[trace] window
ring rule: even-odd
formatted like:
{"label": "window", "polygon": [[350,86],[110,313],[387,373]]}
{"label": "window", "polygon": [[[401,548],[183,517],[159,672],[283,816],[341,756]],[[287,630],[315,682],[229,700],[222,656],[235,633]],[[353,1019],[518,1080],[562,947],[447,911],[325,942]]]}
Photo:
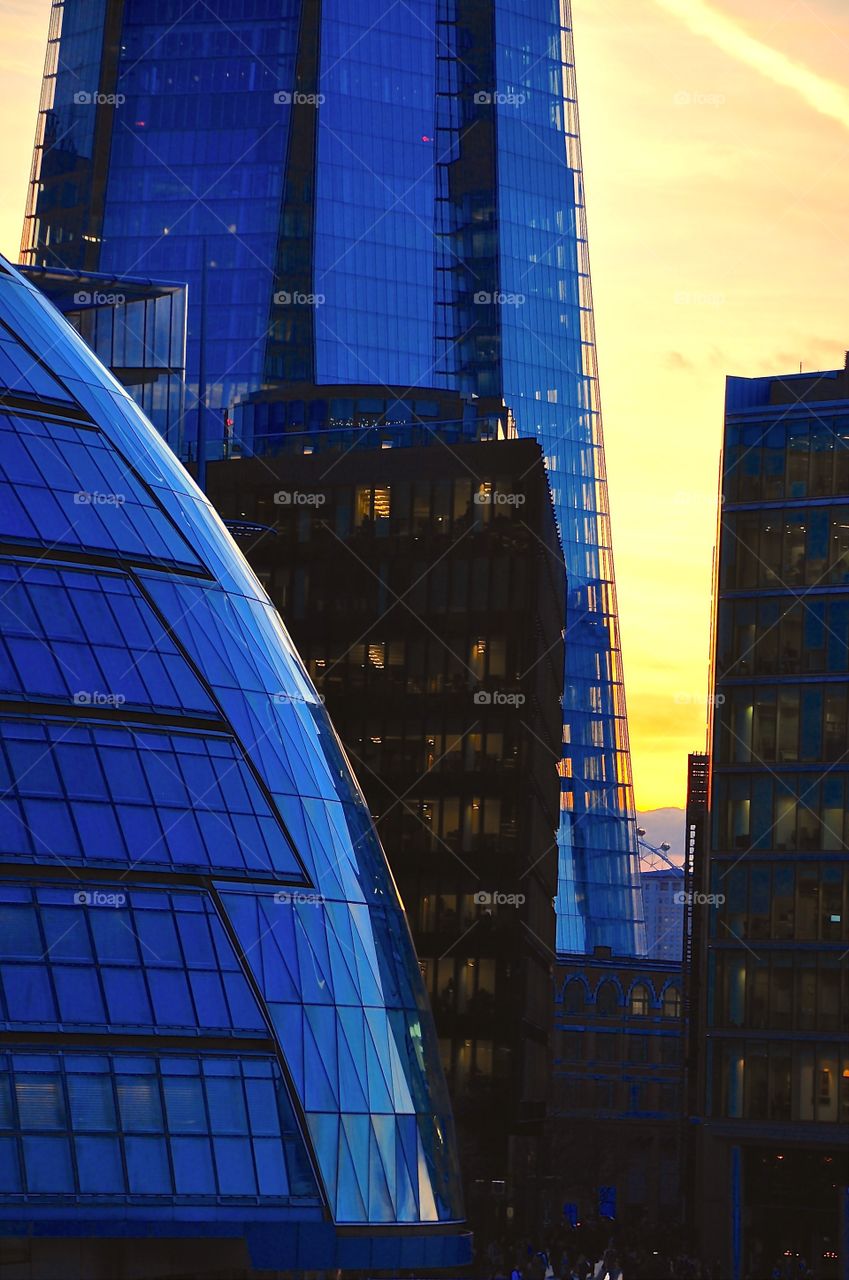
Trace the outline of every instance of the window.
{"label": "window", "polygon": [[584,1011],[586,992],[583,983],[578,979],[572,979],[566,983],[563,995],[563,1006],[565,1012],[575,1014]]}
{"label": "window", "polygon": [[663,1016],[673,1018],[679,1018],[681,1015],[681,997],[679,989],[673,985],[666,988],[663,994],[662,1007]]}
{"label": "window", "polygon": [[619,1008],[619,1000],[616,985],[608,980],[601,983],[596,994],[596,1002],[597,1012],[603,1016],[613,1016]]}
{"label": "window", "polygon": [[630,1013],[634,1016],[638,1016],[643,1017],[648,1016],[650,1007],[650,998],[648,989],[644,984],[639,983],[633,987],[630,997]]}
{"label": "window", "polygon": [[370,528],[378,522],[387,522],[390,515],[391,505],[391,493],[389,485],[375,488],[365,487],[358,487],[355,494],[354,523],[356,528]]}

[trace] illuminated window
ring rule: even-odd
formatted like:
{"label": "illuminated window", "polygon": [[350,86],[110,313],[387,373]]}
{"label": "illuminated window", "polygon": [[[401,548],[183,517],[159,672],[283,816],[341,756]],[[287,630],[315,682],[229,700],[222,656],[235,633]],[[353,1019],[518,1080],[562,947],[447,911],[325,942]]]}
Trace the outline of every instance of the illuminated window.
{"label": "illuminated window", "polygon": [[390,515],[390,486],[376,488],[366,487],[358,487],[355,492],[355,508],[354,517],[355,527],[359,528],[369,524],[373,521],[387,519]]}
{"label": "illuminated window", "polygon": [[674,986],[668,986],[663,993],[662,1011],[664,1016],[678,1018],[681,1016],[681,997],[679,989]]}
{"label": "illuminated window", "polygon": [[630,1013],[634,1016],[644,1017],[649,1015],[650,999],[648,988],[643,984],[637,984],[632,990],[630,997]]}

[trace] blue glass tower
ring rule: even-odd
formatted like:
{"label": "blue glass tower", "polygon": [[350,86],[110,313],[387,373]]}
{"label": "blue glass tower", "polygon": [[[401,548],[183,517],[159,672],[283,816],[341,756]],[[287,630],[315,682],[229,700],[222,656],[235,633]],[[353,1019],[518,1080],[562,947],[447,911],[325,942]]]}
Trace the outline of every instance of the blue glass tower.
{"label": "blue glass tower", "polygon": [[275,611],[210,506],[137,407],[54,308],[0,259],[0,865],[0,1024],[0,1235],[202,1238],[245,1240],[257,1268],[443,1266],[465,1261],[452,1125],[428,1004],[405,920],[381,847],[334,731]]}
{"label": "blue glass tower", "polygon": [[[252,392],[274,390],[286,408],[276,430],[422,420],[433,431],[458,398],[543,443],[569,572],[557,945],[576,953],[604,944],[625,955],[645,947],[595,348],[569,0],[365,0],[353,7],[342,0],[226,0],[176,13],[145,0],[55,0],[23,253],[29,263],[189,281],[187,373],[190,409],[184,427],[189,454],[196,428],[220,450],[222,416]],[[235,441],[246,452],[274,446],[274,430]]]}

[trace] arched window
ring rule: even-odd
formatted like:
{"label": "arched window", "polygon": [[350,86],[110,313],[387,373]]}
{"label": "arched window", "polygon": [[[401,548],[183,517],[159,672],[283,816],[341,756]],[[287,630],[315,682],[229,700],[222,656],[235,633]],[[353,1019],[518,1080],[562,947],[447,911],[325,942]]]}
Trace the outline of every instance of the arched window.
{"label": "arched window", "polygon": [[573,979],[566,983],[563,998],[564,1013],[576,1014],[583,1011],[585,1006],[585,989],[583,983],[578,979]]}
{"label": "arched window", "polygon": [[663,994],[662,1008],[663,1016],[677,1018],[681,1017],[681,995],[679,990],[676,986],[672,985],[666,988]]}
{"label": "arched window", "polygon": [[650,994],[646,985],[642,983],[638,983],[632,988],[630,996],[630,1015],[642,1017],[648,1016],[650,1007]]}
{"label": "arched window", "polygon": [[610,981],[603,981],[597,990],[596,1001],[597,1012],[603,1016],[611,1016],[617,1012],[619,1005],[618,993],[615,984]]}

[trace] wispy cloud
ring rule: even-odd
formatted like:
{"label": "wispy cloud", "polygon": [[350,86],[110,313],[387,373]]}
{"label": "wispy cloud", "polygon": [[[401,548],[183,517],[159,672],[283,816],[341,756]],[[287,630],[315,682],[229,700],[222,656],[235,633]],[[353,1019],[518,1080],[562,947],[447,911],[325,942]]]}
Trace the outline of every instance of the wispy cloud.
{"label": "wispy cloud", "polygon": [[776,84],[796,92],[815,111],[836,121],[849,131],[849,91],[843,86],[820,75],[748,33],[733,20],[703,0],[655,0],[659,6],[683,22],[696,34],[709,40],[734,59],[752,68]]}

